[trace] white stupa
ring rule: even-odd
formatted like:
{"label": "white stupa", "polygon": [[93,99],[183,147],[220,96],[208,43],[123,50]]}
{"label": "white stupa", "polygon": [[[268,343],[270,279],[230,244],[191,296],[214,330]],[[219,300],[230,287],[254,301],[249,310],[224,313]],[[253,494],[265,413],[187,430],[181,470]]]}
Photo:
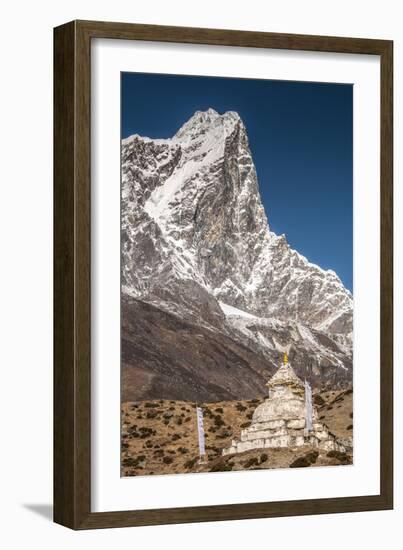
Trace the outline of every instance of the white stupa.
{"label": "white stupa", "polygon": [[333,450],[345,451],[344,447],[340,444],[323,423],[318,421],[318,415],[307,394],[309,386],[300,380],[288,361],[288,357],[285,352],[283,363],[266,385],[269,389],[269,394],[262,404],[257,407],[253,415],[251,425],[242,431],[239,440],[232,440],[231,446],[223,450],[224,455],[243,452],[253,449],[283,447],[299,447],[305,445],[309,445],[326,451]]}

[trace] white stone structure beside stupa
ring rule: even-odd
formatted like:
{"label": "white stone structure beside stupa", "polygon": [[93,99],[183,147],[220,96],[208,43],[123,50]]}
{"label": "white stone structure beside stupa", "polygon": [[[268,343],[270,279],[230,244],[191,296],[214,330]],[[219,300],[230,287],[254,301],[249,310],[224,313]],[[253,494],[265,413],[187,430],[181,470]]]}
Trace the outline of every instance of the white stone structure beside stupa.
{"label": "white stone structure beside stupa", "polygon": [[314,406],[312,408],[312,425],[310,430],[307,429],[307,408],[305,396],[305,387],[288,362],[288,357],[285,353],[283,364],[268,382],[269,394],[265,401],[255,409],[250,426],[241,431],[240,439],[232,440],[231,446],[223,450],[223,455],[243,452],[255,449],[286,447],[292,448],[307,445],[326,451],[335,450],[345,452],[344,448],[330,432],[326,425],[318,421],[318,416]]}

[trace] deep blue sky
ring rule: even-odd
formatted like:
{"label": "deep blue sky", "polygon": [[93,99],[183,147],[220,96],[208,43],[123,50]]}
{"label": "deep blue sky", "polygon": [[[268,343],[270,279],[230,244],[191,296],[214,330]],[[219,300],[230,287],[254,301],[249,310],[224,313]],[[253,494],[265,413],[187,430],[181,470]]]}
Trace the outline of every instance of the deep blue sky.
{"label": "deep blue sky", "polygon": [[347,288],[352,289],[352,107],[353,85],[263,80],[122,73],[122,138],[135,133],[153,138],[171,138],[183,123],[187,121],[197,110],[205,110],[211,107],[220,113],[230,110],[237,111],[245,123],[256,169],[262,198],[271,229],[278,234],[285,233],[290,245],[322,268],[335,270]]}

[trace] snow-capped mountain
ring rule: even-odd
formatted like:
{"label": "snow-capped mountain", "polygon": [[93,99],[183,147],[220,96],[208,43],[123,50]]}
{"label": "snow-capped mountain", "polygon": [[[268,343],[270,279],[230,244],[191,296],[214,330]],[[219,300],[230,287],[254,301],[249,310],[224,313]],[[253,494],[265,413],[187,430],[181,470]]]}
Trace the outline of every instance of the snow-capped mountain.
{"label": "snow-capped mountain", "polygon": [[197,327],[218,332],[249,348],[259,355],[267,372],[275,366],[282,351],[289,349],[297,371],[301,371],[316,384],[331,383],[339,386],[352,378],[352,296],[333,271],[326,271],[313,264],[289,246],[284,235],[279,236],[270,231],[268,221],[261,201],[256,172],[249,147],[245,126],[237,113],[229,112],[222,115],[210,108],[207,112],[196,112],[171,139],[152,139],[135,135],[122,140],[122,283],[123,299],[146,302]]}

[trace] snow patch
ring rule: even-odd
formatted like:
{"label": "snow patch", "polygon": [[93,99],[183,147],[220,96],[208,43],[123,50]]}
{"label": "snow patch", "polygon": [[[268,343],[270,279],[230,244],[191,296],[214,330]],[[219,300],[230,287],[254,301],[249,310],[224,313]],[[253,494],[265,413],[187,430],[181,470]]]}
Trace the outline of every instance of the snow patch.
{"label": "snow patch", "polygon": [[250,319],[260,319],[260,318],[256,316],[242,310],[234,307],[219,301],[219,304],[222,310],[226,316],[235,316],[242,317]]}

